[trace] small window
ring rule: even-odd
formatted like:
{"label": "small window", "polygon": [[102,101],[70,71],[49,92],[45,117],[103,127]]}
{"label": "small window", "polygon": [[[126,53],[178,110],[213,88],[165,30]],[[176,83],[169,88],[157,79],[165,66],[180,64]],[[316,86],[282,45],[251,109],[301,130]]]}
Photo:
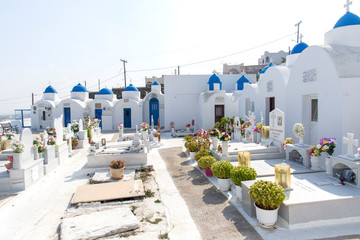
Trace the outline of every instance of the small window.
{"label": "small window", "polygon": [[311,99],[311,121],[314,122],[318,122],[318,99]]}
{"label": "small window", "polygon": [[95,108],[97,109],[101,109],[101,103],[95,103]]}

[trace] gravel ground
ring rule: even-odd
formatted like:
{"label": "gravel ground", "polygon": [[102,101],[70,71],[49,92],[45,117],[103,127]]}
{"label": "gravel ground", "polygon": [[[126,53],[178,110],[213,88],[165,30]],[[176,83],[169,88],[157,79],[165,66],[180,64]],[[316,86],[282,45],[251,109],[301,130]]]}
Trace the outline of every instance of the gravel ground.
{"label": "gravel ground", "polygon": [[218,191],[199,171],[189,164],[186,155],[183,153],[181,148],[170,148],[168,149],[160,149],[159,153],[166,163],[167,168],[178,190],[188,206],[190,213],[200,232],[202,239],[217,239],[221,240],[242,239],[262,239],[253,228],[221,192]]}

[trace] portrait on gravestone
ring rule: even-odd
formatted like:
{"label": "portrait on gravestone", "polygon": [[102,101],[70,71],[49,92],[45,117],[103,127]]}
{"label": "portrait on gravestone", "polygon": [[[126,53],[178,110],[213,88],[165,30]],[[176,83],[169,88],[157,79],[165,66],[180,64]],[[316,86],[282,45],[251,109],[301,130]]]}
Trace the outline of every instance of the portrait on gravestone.
{"label": "portrait on gravestone", "polygon": [[279,117],[278,116],[277,121],[278,126],[282,126],[282,117]]}

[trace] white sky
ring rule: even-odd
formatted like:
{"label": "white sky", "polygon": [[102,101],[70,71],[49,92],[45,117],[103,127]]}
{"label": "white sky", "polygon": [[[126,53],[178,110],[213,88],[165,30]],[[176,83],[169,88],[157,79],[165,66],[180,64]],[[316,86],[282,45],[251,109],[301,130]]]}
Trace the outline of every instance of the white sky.
{"label": "white sky", "polygon": [[[301,20],[300,31],[304,36],[303,41],[310,45],[318,45],[323,43],[324,34],[333,28],[336,22],[345,12],[345,0],[272,0],[251,0],[246,1],[234,0],[134,0],[130,1],[112,0],[53,0],[12,1],[0,0],[0,84],[1,88],[0,101],[0,115],[10,113],[19,108],[31,108],[31,93],[37,94],[35,100],[40,99],[49,82],[59,93],[60,97],[69,95],[72,87],[87,80],[87,90],[98,90],[98,79],[102,80],[101,87],[110,87],[124,86],[122,58],[127,60],[127,84],[131,82],[136,86],[144,86],[145,77],[174,74],[174,66],[180,65],[180,74],[211,74],[213,70],[222,72],[222,63],[244,63],[248,65],[257,64],[257,60],[265,51],[274,52],[281,50],[287,51],[296,44],[295,24]],[[229,57],[194,65],[184,65],[240,52],[248,49],[252,50]],[[354,0],[349,10],[359,16],[360,1]],[[166,67],[172,68],[153,71],[131,71]],[[261,47],[253,48],[283,37],[283,39]]]}

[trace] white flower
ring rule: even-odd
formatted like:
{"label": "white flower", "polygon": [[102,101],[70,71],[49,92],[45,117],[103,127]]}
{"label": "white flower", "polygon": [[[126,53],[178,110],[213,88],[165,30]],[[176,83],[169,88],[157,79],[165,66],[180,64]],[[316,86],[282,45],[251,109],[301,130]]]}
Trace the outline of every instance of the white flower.
{"label": "white flower", "polygon": [[320,146],[322,145],[318,144],[317,143],[316,148],[320,149],[322,147]]}
{"label": "white flower", "polygon": [[329,149],[329,148],[326,144],[324,147],[326,150]]}

